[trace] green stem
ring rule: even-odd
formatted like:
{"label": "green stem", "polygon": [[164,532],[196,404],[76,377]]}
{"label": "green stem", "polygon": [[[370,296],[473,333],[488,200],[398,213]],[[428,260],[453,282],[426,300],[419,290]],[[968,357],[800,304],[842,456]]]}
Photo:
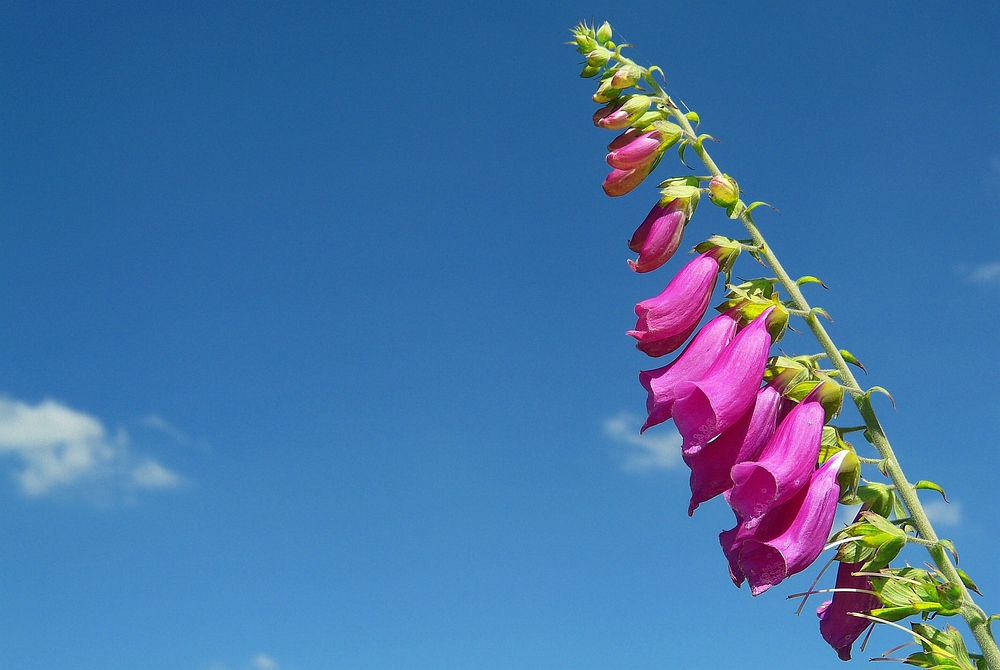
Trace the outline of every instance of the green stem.
{"label": "green stem", "polygon": [[[920,537],[929,544],[928,550],[936,566],[948,581],[958,584],[961,589],[964,603],[960,613],[970,627],[990,670],[1000,670],[1000,650],[990,631],[986,614],[973,600],[944,547],[938,543],[939,539],[917,495],[916,489],[907,480],[875,413],[868,394],[851,394],[864,422],[873,444],[881,456],[885,471],[892,482],[910,515]],[[796,309],[804,313],[804,319],[834,366],[840,373],[842,382],[846,387],[861,388],[850,368],[796,283],[785,270],[744,207],[740,219],[750,234],[754,244],[791,298]],[[701,160],[714,177],[723,174],[700,141],[695,141],[697,136],[690,122],[651,76],[643,77],[653,88],[656,96],[670,111],[684,131]]]}

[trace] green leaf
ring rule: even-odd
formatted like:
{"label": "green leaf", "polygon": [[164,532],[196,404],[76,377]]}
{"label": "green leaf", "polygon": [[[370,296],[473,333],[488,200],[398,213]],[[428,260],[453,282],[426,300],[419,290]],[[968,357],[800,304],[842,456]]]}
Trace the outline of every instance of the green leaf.
{"label": "green leaf", "polygon": [[827,312],[826,310],[820,307],[814,307],[810,310],[810,314],[814,314],[822,316],[831,322],[833,322],[833,320]]}
{"label": "green leaf", "polygon": [[942,496],[945,502],[949,502],[943,488],[939,485],[933,482],[926,480],[922,480],[917,482],[913,485],[915,489],[922,490],[933,490],[939,492]]}

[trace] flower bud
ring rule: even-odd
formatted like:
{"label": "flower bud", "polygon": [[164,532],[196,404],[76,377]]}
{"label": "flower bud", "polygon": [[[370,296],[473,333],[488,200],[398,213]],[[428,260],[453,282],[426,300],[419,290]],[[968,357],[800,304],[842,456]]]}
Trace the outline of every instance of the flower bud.
{"label": "flower bud", "polygon": [[[631,127],[618,136],[608,144],[608,151],[612,152],[627,145],[643,133],[638,127]],[[597,117],[597,113],[595,113],[595,125],[599,126]],[[599,112],[603,111],[603,107]]]}
{"label": "flower bud", "polygon": [[580,75],[581,78],[590,78],[595,76],[599,74],[601,69],[599,66],[586,65],[583,69]]}
{"label": "flower bud", "polygon": [[614,130],[624,129],[643,116],[648,109],[652,101],[646,96],[632,95],[621,98],[621,105],[616,107],[606,106],[594,114],[594,121],[597,126],[607,129]]}
{"label": "flower bud", "polygon": [[641,79],[642,73],[641,69],[634,65],[629,64],[618,69],[612,77],[612,85],[616,88],[623,89],[628,88],[634,85]]}
{"label": "flower bud", "polygon": [[612,29],[608,22],[606,21],[597,29],[596,36],[597,41],[602,45],[608,42],[612,37]]}
{"label": "flower bud", "polygon": [[739,189],[737,183],[732,178],[724,174],[712,178],[709,185],[710,198],[716,204],[723,207],[729,207],[737,203],[739,199]]}
{"label": "flower bud", "polygon": [[603,47],[599,47],[586,54],[586,57],[588,65],[595,66],[604,66],[609,60],[613,53]]}
{"label": "flower bud", "polygon": [[622,91],[613,87],[610,79],[605,79],[599,86],[597,92],[592,96],[595,103],[603,103],[610,102],[618,98]]}
{"label": "flower bud", "polygon": [[607,163],[612,167],[623,169],[629,169],[644,166],[656,160],[661,153],[662,139],[658,132],[654,130],[640,135],[624,146],[611,151],[606,158]]}
{"label": "flower bud", "polygon": [[629,258],[628,263],[633,271],[641,273],[649,272],[662,266],[675,253],[681,242],[685,225],[688,221],[688,212],[687,203],[680,199],[676,199],[665,205],[656,204],[629,240],[629,248],[638,253],[640,257],[635,261]]}
{"label": "flower bud", "polygon": [[606,178],[602,186],[606,194],[611,197],[617,197],[627,194],[642,182],[653,168],[653,164],[649,164],[645,166],[627,170],[613,169]]}

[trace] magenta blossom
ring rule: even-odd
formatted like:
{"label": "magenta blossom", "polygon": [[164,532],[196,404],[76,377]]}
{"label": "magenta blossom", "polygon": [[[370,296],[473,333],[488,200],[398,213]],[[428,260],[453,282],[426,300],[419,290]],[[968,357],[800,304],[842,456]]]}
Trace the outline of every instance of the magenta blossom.
{"label": "magenta blossom", "polygon": [[663,139],[659,131],[653,130],[637,136],[627,144],[611,151],[606,158],[607,163],[612,167],[626,170],[650,164],[660,155],[660,149],[663,144]]}
{"label": "magenta blossom", "polygon": [[846,661],[851,660],[851,646],[872,623],[868,619],[852,616],[850,612],[864,612],[882,606],[881,600],[872,592],[872,586],[868,577],[852,574],[861,570],[863,563],[841,563],[838,569],[836,589],[844,589],[835,592],[832,601],[826,601],[816,610],[820,620],[820,631],[824,639],[834,648],[841,660]]}
{"label": "magenta blossom", "polygon": [[697,257],[682,268],[660,295],[636,304],[635,311],[638,318],[635,329],[626,333],[638,340],[637,348],[650,356],[657,357],[677,350],[694,331],[706,310],[716,283],[720,264],[707,252]]}
{"label": "magenta blossom", "polygon": [[[862,569],[863,563],[839,564],[833,599],[825,602],[816,610],[820,620],[820,632],[824,639],[834,648],[841,660],[847,661],[851,659],[851,646],[872,623],[868,620],[850,615],[851,612],[863,612],[880,607],[882,603],[872,591],[872,585],[868,577],[853,574]],[[856,516],[854,522],[860,521],[867,505]]]}
{"label": "magenta blossom", "polygon": [[612,152],[625,146],[631,142],[644,132],[640,129],[635,127],[630,127],[618,136],[608,144],[608,151]]}
{"label": "magenta blossom", "polygon": [[602,186],[605,193],[611,197],[616,197],[624,195],[630,192],[640,184],[652,170],[653,165],[649,164],[644,166],[626,170],[614,169],[607,176]]}
{"label": "magenta blossom", "polygon": [[775,430],[781,398],[780,392],[768,385],[759,390],[753,406],[734,424],[725,430],[713,441],[694,451],[682,451],[683,460],[691,469],[690,484],[692,495],[688,511],[690,517],[699,505],[732,488],[733,484],[730,473],[734,464],[757,457]]}
{"label": "magenta blossom", "polygon": [[757,460],[738,463],[732,467],[731,475],[734,485],[729,497],[729,503],[748,526],[753,527],[764,513],[791,498],[805,485],[816,466],[824,422],[824,409],[818,401],[814,390],[782,420]]}
{"label": "magenta blossom", "polygon": [[671,417],[671,409],[676,396],[677,386],[681,383],[698,379],[706,372],[736,332],[737,322],[733,317],[727,314],[722,314],[705,325],[680,355],[669,365],[653,370],[639,372],[639,381],[648,393],[646,405],[649,416],[639,432],[665,421]]}
{"label": "magenta blossom", "polygon": [[688,201],[684,199],[674,199],[667,205],[655,205],[637,229],[629,242],[630,249],[640,254],[637,260],[628,262],[632,270],[643,273],[657,269],[669,260],[679,247],[689,216]]}
{"label": "magenta blossom", "polygon": [[750,585],[752,595],[757,596],[784,579],[805,569],[819,556],[830,535],[840,494],[840,487],[837,479],[840,466],[848,453],[841,450],[812,474],[807,485],[788,501],[768,512],[753,529],[740,522],[736,527],[720,534],[720,541],[730,566],[731,577],[738,587],[746,579]]}
{"label": "magenta blossom", "polygon": [[740,331],[719,356],[701,380],[680,385],[672,412],[675,424],[684,441],[683,449],[692,454],[739,420],[752,405],[761,383],[771,344],[771,336],[768,330],[768,320],[774,309],[769,308]]}

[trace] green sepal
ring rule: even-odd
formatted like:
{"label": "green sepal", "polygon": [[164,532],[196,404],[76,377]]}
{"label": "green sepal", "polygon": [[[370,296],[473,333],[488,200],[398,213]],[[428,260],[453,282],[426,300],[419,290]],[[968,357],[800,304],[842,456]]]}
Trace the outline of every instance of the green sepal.
{"label": "green sepal", "polygon": [[858,496],[867,504],[869,509],[874,513],[885,518],[891,514],[893,509],[894,495],[892,490],[885,484],[874,482],[859,487]]}
{"label": "green sepal", "polygon": [[948,551],[952,556],[956,565],[959,563],[959,556],[957,550],[954,545],[952,541],[948,539],[939,539],[938,544]]}
{"label": "green sepal", "polygon": [[696,124],[700,123],[700,118],[697,113],[693,111],[689,111],[684,115],[686,119]]}
{"label": "green sepal", "polygon": [[[957,571],[964,585],[970,590],[981,596],[984,596],[977,586],[969,576],[961,569],[956,567],[956,571]],[[956,560],[957,563],[957,557]]]}
{"label": "green sepal", "polygon": [[824,308],[818,307],[814,307],[810,309],[810,315],[817,315],[822,316],[831,322],[833,322],[832,318],[827,312]]}
{"label": "green sepal", "polygon": [[933,482],[926,480],[922,480],[913,484],[914,489],[921,490],[934,490],[941,494],[945,502],[948,503],[948,499],[944,490],[941,486]]}
{"label": "green sepal", "polygon": [[824,289],[830,289],[824,282],[817,278],[812,276],[804,276],[796,280],[796,285],[801,286],[808,284],[813,283],[821,285]]}
{"label": "green sepal", "polygon": [[890,400],[894,409],[896,409],[895,401],[892,395],[885,389],[879,386],[872,386],[869,390],[865,392],[864,397],[870,402],[872,393],[877,392],[881,393],[887,396]]}
{"label": "green sepal", "polygon": [[839,352],[845,361],[846,363],[854,365],[860,368],[867,374],[867,371],[864,365],[846,349],[840,349]]}

